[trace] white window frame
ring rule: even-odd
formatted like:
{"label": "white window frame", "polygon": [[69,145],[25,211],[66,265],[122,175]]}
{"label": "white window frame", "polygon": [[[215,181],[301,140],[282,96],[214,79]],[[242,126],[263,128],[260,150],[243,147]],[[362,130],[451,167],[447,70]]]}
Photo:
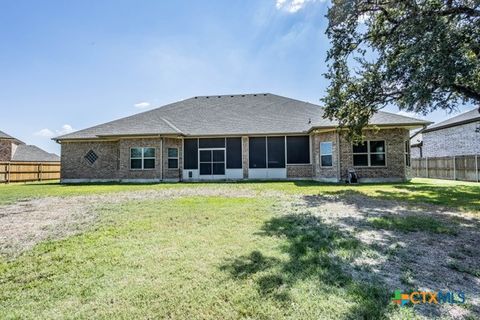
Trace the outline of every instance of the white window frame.
{"label": "white window frame", "polygon": [[[320,162],[320,166],[323,167],[327,168],[331,168],[333,167],[333,142],[331,141],[321,141],[319,147],[320,159],[319,157]],[[322,154],[322,144],[330,144],[331,146],[331,153],[327,154]],[[331,162],[332,164],[330,165],[323,165],[322,160],[322,156],[331,156],[332,162]]]}
{"label": "white window frame", "polygon": [[[167,150],[167,169],[179,169],[179,148],[175,147],[168,147]],[[175,157],[170,157],[169,152],[170,149],[175,149],[178,151],[176,152],[177,156]],[[169,162],[169,160],[177,160],[177,166],[175,167],[170,167]]]}
{"label": "white window frame", "polygon": [[[376,140],[366,140],[362,142],[368,143],[367,144],[367,152],[354,152],[353,149],[354,145],[352,143],[352,163],[354,167],[384,168],[387,167],[387,145],[386,140],[378,140],[374,139]],[[371,165],[371,155],[375,155],[376,154],[383,154],[385,158],[385,165]],[[370,142],[383,142],[384,144],[384,152],[371,152],[370,146]],[[367,165],[355,165],[354,163],[354,159],[353,159],[355,155],[367,155]]]}
{"label": "white window frame", "polygon": [[[129,151],[130,151],[130,170],[134,170],[138,171],[145,170],[155,170],[156,166],[156,156],[157,152],[155,147],[131,147]],[[154,151],[155,156],[153,157],[145,157],[144,154],[144,149],[153,149]],[[144,168],[144,160],[151,160],[153,159],[154,161],[154,167],[152,168]],[[141,160],[141,168],[132,168],[131,161],[134,160]],[[141,157],[132,157],[132,149],[141,149]]]}

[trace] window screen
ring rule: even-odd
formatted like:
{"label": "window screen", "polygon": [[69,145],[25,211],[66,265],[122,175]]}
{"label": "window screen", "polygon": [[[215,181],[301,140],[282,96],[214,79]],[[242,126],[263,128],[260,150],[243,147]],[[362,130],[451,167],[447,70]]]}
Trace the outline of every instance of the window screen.
{"label": "window screen", "polygon": [[187,169],[198,169],[198,140],[196,139],[185,139],[184,142],[184,168]]}
{"label": "window screen", "polygon": [[199,139],[199,148],[224,148],[225,146],[225,139],[223,138],[206,138],[204,139]]}
{"label": "window screen", "polygon": [[310,163],[309,137],[310,136],[291,136],[287,138],[287,163],[292,164],[306,164]]}
{"label": "window screen", "polygon": [[168,168],[171,169],[177,169],[178,167],[178,148],[168,148],[168,153],[167,151],[168,157]]}
{"label": "window screen", "polygon": [[266,168],[266,137],[249,137],[249,168]]}
{"label": "window screen", "polygon": [[359,144],[353,146],[353,162],[354,166],[385,166],[386,162],[385,141],[366,141]]}
{"label": "window screen", "polygon": [[242,167],[242,153],[241,138],[227,138],[226,140],[226,144],[227,160],[226,167],[230,169],[241,169]]}
{"label": "window screen", "polygon": [[268,137],[267,142],[268,168],[285,168],[285,137]]}

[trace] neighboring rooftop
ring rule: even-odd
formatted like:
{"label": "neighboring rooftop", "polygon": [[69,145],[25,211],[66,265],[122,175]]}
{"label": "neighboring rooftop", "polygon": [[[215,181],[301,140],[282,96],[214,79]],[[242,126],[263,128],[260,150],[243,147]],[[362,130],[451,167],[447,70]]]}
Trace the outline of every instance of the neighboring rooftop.
{"label": "neighboring rooftop", "polygon": [[[53,139],[56,140],[81,139],[91,139],[101,137],[136,135],[179,135],[188,136],[211,135],[269,134],[306,133],[313,129],[320,128],[336,128],[337,123],[323,118],[323,108],[317,105],[289,98],[268,93],[254,94],[202,96],[195,97],[170,104],[151,110],[65,135]],[[421,127],[429,122],[399,115],[381,111],[373,116],[370,124],[379,126],[400,125],[414,127]]]}
{"label": "neighboring rooftop", "polygon": [[17,147],[11,161],[20,162],[56,162],[60,161],[60,158],[57,154],[49,153],[33,145],[28,145],[22,144],[17,146]]}
{"label": "neighboring rooftop", "polygon": [[424,133],[432,131],[460,125],[477,121],[480,121],[480,108],[476,108],[473,109],[460,114],[456,116],[441,122],[432,125],[423,130]]}
{"label": "neighboring rooftop", "polygon": [[11,161],[22,162],[56,162],[60,161],[60,157],[53,153],[49,153],[33,145],[27,145],[23,142],[9,135],[2,131],[0,131],[0,139],[6,139],[11,140],[17,146],[14,148],[12,148],[13,153]]}

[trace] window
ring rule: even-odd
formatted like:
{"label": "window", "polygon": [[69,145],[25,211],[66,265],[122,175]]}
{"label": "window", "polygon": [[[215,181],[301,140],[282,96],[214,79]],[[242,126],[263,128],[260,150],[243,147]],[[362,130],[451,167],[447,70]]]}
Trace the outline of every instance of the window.
{"label": "window", "polygon": [[227,138],[226,141],[226,167],[229,169],[241,169],[242,167],[242,151],[241,138]]}
{"label": "window", "polygon": [[287,164],[309,164],[310,162],[309,136],[288,136],[287,139]]}
{"label": "window", "polygon": [[320,165],[323,167],[329,167],[333,166],[333,155],[332,157],[333,146],[332,142],[320,142]]}
{"label": "window", "polygon": [[279,137],[249,137],[249,167],[254,169],[263,168],[285,168],[285,139],[284,135]]}
{"label": "window", "polygon": [[146,147],[144,148],[130,148],[130,159],[131,163],[130,167],[131,169],[140,170],[155,169],[155,148]]}
{"label": "window", "polygon": [[266,168],[266,137],[249,137],[249,168]]}
{"label": "window", "polygon": [[184,142],[184,169],[198,169],[198,139],[185,139]]}
{"label": "window", "polygon": [[178,148],[168,148],[168,169],[177,169],[178,167]]}
{"label": "window", "polygon": [[405,163],[407,167],[410,167],[411,165],[411,156],[410,141],[405,141]]}
{"label": "window", "polygon": [[267,137],[267,144],[268,168],[285,168],[285,137]]}
{"label": "window", "polygon": [[93,150],[90,150],[85,156],[85,158],[90,165],[93,165],[96,161],[99,158]]}
{"label": "window", "polygon": [[359,144],[353,146],[353,162],[354,166],[385,166],[386,162],[385,141],[366,141]]}

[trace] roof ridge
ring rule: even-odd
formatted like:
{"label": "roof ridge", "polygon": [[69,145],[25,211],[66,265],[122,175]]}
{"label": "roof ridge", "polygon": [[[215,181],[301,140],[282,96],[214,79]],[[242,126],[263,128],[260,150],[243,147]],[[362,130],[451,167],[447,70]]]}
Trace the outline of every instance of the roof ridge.
{"label": "roof ridge", "polygon": [[167,125],[171,127],[171,128],[179,133],[183,134],[183,132],[174,125],[174,124],[162,117],[159,118],[164,121]]}

